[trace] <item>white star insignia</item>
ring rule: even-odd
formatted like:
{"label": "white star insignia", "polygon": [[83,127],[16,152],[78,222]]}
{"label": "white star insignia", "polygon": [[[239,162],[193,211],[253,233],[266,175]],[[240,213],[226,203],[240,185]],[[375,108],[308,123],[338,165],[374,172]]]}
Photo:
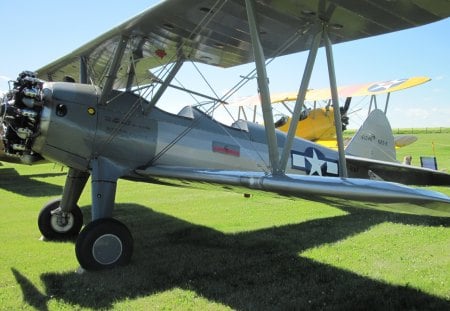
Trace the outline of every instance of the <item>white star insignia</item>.
{"label": "white star insignia", "polygon": [[308,157],[306,157],[306,160],[311,164],[311,168],[309,174],[309,175],[313,175],[316,173],[318,174],[316,175],[322,176],[322,166],[324,165],[325,161],[319,159],[317,155],[315,150],[313,150],[313,156],[312,158]]}

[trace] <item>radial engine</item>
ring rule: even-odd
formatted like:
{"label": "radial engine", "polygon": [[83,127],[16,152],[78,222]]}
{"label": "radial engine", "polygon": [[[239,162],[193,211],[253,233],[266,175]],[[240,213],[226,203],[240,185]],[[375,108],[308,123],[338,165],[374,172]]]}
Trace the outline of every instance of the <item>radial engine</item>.
{"label": "radial engine", "polygon": [[13,87],[3,98],[0,107],[0,135],[4,148],[4,152],[6,156],[18,158],[23,162],[29,164],[42,159],[40,155],[36,153],[32,150],[33,139],[39,135],[38,123],[43,104],[43,81],[37,78],[35,73],[30,71],[23,71],[13,83]]}

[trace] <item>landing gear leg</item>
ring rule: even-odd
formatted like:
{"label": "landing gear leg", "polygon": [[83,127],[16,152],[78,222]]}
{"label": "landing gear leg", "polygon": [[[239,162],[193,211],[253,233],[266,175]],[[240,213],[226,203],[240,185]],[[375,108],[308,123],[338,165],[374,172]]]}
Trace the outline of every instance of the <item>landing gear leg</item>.
{"label": "landing gear leg", "polygon": [[80,171],[70,168],[67,176],[62,198],[53,200],[47,203],[40,212],[38,219],[38,226],[41,233],[46,239],[59,240],[70,239],[78,235],[83,224],[83,216],[80,209],[77,204],[79,198],[89,177],[88,173]]}
{"label": "landing gear leg", "polygon": [[92,222],[84,227],[77,239],[75,248],[77,258],[82,268],[89,270],[100,270],[128,264],[131,259],[133,248],[133,239],[130,232],[126,226],[117,220],[111,218],[114,205],[117,180],[122,173],[121,169],[107,159],[99,158],[92,161]]}

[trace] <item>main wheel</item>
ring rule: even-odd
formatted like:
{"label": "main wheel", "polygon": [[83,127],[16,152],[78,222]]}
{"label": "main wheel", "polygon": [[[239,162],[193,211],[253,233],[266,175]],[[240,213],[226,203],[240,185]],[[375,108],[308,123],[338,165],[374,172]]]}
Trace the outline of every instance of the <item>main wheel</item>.
{"label": "main wheel", "polygon": [[61,240],[70,239],[78,235],[83,224],[83,214],[78,206],[73,207],[70,212],[65,213],[59,210],[61,199],[56,199],[47,203],[40,212],[38,218],[38,226],[40,231],[45,238],[55,240]]}
{"label": "main wheel", "polygon": [[130,232],[126,226],[117,220],[110,218],[102,218],[94,221],[85,226],[78,236],[75,247],[76,256],[82,268],[89,270],[100,270],[114,267],[120,265],[125,265],[130,262],[133,250],[133,239]]}

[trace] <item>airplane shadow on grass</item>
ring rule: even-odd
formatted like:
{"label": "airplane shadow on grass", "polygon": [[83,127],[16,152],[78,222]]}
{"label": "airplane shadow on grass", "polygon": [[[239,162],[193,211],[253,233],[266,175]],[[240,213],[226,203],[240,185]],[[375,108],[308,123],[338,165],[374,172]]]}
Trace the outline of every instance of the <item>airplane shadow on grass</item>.
{"label": "airplane shadow on grass", "polygon": [[62,187],[37,180],[32,178],[41,178],[59,176],[66,175],[66,173],[52,173],[29,175],[21,175],[13,168],[0,168],[0,188],[23,196],[32,197],[51,196],[60,195],[62,192]]}
{"label": "airplane shadow on grass", "polygon": [[149,208],[133,204],[118,204],[114,215],[129,226],[135,239],[135,251],[130,265],[112,270],[79,275],[74,272],[46,273],[40,276],[46,289],[44,295],[18,271],[11,269],[21,287],[25,301],[39,310],[47,310],[47,301],[52,297],[74,305],[96,309],[112,308],[117,301],[144,297],[177,288],[193,291],[199,296],[239,310],[332,309],[413,309],[425,306],[429,309],[441,310],[450,309],[450,301],[433,296],[410,287],[392,285],[298,256],[298,252],[327,243],[333,243],[364,231],[377,224],[388,221],[405,224],[450,227],[450,218],[416,216],[360,209],[334,203],[335,206],[346,211],[348,215],[331,218],[317,219],[302,223],[233,234],[227,234],[153,211]]}

